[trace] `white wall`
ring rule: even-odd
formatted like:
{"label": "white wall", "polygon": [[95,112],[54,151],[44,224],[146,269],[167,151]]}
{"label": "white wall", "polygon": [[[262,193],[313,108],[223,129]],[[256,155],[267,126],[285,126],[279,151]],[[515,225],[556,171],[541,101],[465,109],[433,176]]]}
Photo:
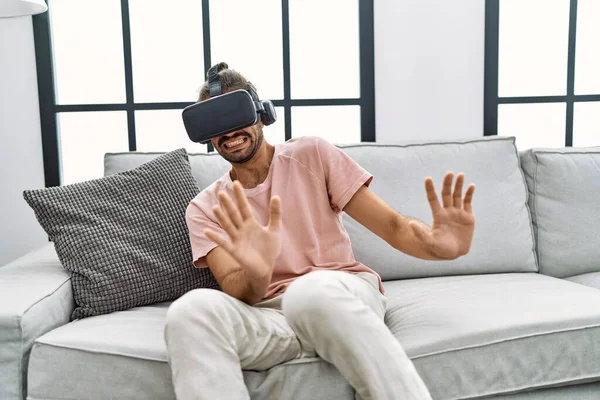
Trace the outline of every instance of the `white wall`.
{"label": "white wall", "polygon": [[374,4],[375,22],[376,141],[381,142],[393,142],[478,137],[483,135],[484,57],[484,38],[485,2],[474,0],[376,0]]}
{"label": "white wall", "polygon": [[48,239],[22,196],[23,189],[44,187],[44,180],[35,57],[32,24],[32,17],[0,18],[0,266],[45,243]]}

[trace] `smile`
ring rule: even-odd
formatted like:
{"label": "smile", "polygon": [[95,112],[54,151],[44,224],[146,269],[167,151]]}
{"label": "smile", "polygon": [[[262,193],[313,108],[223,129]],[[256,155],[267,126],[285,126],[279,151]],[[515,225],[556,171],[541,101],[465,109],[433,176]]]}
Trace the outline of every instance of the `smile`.
{"label": "smile", "polygon": [[229,141],[224,144],[224,147],[228,150],[235,150],[242,147],[245,143],[247,139],[243,137],[241,138]]}

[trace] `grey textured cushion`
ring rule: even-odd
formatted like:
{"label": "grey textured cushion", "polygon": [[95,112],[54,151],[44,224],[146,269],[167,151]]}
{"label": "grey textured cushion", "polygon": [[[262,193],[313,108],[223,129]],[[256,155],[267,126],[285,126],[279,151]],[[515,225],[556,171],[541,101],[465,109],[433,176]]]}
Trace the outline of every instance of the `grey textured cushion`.
{"label": "grey textured cushion", "polygon": [[[34,400],[64,398],[65,394],[74,399],[102,400],[111,398],[126,399],[175,399],[164,339],[164,323],[169,302],[152,305],[76,321],[55,330],[38,339],[32,351],[29,372],[29,399]],[[354,391],[333,365],[316,358],[294,361],[274,367],[266,371],[244,371],[244,378],[252,399],[306,400],[354,400]]]}
{"label": "grey textured cushion", "polygon": [[49,243],[41,248],[27,254],[0,268],[0,399],[24,399],[27,385],[27,370],[30,352],[36,338],[68,322],[71,314],[75,306],[69,276],[58,260],[53,244]]}
{"label": "grey textured cushion", "polygon": [[[428,223],[432,222],[431,214],[424,190],[424,180],[426,176],[433,176],[439,193],[444,173],[449,170],[466,172],[467,183],[474,182],[477,186],[474,203],[477,221],[472,251],[466,256],[456,260],[441,263],[421,260],[406,255],[394,249],[348,216],[344,214],[344,224],[351,238],[356,258],[377,271],[386,280],[433,276],[463,274],[537,271],[530,214],[527,203],[527,190],[523,174],[520,168],[518,154],[512,137],[490,137],[478,139],[449,142],[439,142],[398,145],[386,145],[371,143],[339,146],[351,157],[375,176],[370,188],[399,212],[418,218]],[[190,158],[190,164],[201,189],[207,187],[231,167],[219,154],[192,154]],[[133,167],[157,157],[160,153],[113,153],[105,155],[105,175],[114,174]]]}
{"label": "grey textured cushion", "polygon": [[600,379],[600,291],[570,282],[536,273],[511,273],[415,279],[384,283],[389,299],[386,322],[395,336],[404,347],[435,399],[459,399],[516,392],[544,387],[576,384]]}
{"label": "grey textured cushion", "polygon": [[356,258],[377,271],[386,280],[448,275],[514,272],[537,272],[534,249],[533,234],[527,202],[527,191],[524,177],[519,165],[518,154],[512,137],[494,137],[462,141],[397,145],[362,144],[343,148],[355,160],[375,176],[370,188],[400,213],[420,219],[428,224],[432,223],[431,211],[424,191],[424,179],[428,176],[433,177],[439,197],[442,179],[446,171],[465,172],[466,184],[472,183],[476,185],[473,207],[476,217],[475,233],[470,253],[456,260],[440,262],[417,259],[396,250],[348,216],[344,214],[344,224],[351,238]]}
{"label": "grey textured cushion", "polygon": [[568,277],[596,271],[600,272],[600,157],[600,148],[567,148],[563,149],[531,149],[521,153],[522,165],[526,175],[530,195],[529,199],[535,231],[539,264],[541,273],[557,277]]}
{"label": "grey textured cushion", "polygon": [[56,250],[63,265],[71,274],[74,296],[77,306],[72,315],[73,319],[108,313],[133,307],[172,300],[195,288],[217,286],[211,271],[197,269],[193,266],[189,238],[185,220],[185,210],[189,202],[200,191],[192,175],[185,149],[180,149],[164,155],[134,169],[108,177],[65,186],[25,191],[23,196],[34,210],[39,222],[55,244]]}

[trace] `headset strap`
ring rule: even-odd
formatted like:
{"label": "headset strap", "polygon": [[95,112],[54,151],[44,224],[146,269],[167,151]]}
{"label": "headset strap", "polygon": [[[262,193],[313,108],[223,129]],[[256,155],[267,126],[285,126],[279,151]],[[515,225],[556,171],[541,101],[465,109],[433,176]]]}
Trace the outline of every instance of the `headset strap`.
{"label": "headset strap", "polygon": [[265,108],[262,102],[260,101],[254,101],[254,103],[257,113],[265,113]]}
{"label": "headset strap", "polygon": [[208,72],[209,82],[209,93],[210,97],[218,96],[218,95],[222,94],[222,90],[220,82],[218,73],[216,71],[217,65],[211,67]]}

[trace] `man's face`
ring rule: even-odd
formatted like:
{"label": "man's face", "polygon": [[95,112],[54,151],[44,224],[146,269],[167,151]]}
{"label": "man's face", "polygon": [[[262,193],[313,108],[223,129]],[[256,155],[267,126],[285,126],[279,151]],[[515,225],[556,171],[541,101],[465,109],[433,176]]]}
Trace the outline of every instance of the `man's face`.
{"label": "man's face", "polygon": [[259,120],[259,123],[237,131],[211,139],[213,146],[223,158],[232,163],[242,164],[250,160],[258,150],[262,144],[263,140],[263,124]]}

